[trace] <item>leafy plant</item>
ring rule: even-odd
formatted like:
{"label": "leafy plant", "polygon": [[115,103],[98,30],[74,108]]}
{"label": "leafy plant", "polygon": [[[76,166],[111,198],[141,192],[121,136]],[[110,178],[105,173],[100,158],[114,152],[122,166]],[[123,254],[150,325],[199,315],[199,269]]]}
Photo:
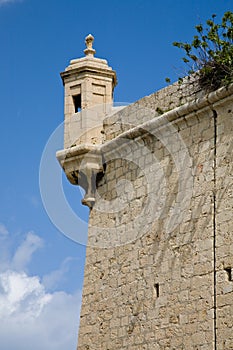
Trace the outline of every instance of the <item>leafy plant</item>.
{"label": "leafy plant", "polygon": [[[214,13],[211,19],[206,21],[206,28],[201,24],[196,26],[197,35],[195,35],[191,43],[174,42],[173,45],[184,50],[186,55],[186,56],[181,59],[189,66],[188,73],[190,75],[194,75],[194,78],[198,80],[199,86],[207,91],[212,91],[224,85],[227,85],[233,82],[233,12],[228,11],[223,15],[221,24],[216,24],[215,19],[216,15]],[[178,79],[182,82],[182,77]],[[165,81],[169,81],[167,77]]]}

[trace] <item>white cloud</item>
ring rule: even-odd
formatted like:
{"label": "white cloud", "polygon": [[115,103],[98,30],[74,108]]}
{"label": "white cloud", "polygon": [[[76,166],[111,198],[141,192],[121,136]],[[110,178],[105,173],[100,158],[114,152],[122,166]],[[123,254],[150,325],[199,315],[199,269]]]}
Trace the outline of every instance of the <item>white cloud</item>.
{"label": "white cloud", "polygon": [[0,271],[2,271],[8,268],[9,267],[10,255],[10,244],[9,233],[5,225],[1,223],[0,224]]}
{"label": "white cloud", "polygon": [[15,253],[12,260],[12,267],[17,270],[22,270],[26,269],[26,266],[30,263],[32,256],[33,253],[37,250],[43,246],[43,242],[41,238],[33,233],[29,231],[26,238],[23,242],[18,248]]}
{"label": "white cloud", "polygon": [[71,295],[64,292],[46,293],[44,286],[40,282],[38,277],[30,277],[23,273],[11,271],[0,274],[0,340],[1,348],[5,350],[13,350],[17,347],[17,350],[39,350],[43,349],[48,350],[54,350],[75,349],[77,342],[78,318],[79,308],[81,304],[81,292]]}
{"label": "white cloud", "polygon": [[44,276],[43,277],[43,283],[46,288],[50,290],[55,288],[58,286],[59,282],[61,282],[67,274],[70,269],[70,264],[73,262],[79,260],[76,258],[67,257],[62,263],[59,269],[52,271]]}
{"label": "white cloud", "polygon": [[9,270],[0,274],[0,287],[2,292],[0,294],[0,319],[10,316],[22,318],[22,310],[23,312],[23,317],[26,319],[30,319],[38,316],[45,305],[50,301],[52,296],[46,293],[38,278],[39,277],[29,277],[24,273],[20,273],[13,271]]}
{"label": "white cloud", "polygon": [[32,232],[27,233],[26,237],[13,254],[12,254],[11,250],[13,243],[13,238],[8,232],[7,228],[2,224],[0,224],[0,228],[2,235],[0,232],[0,272],[8,269],[12,269],[16,271],[25,271],[32,258],[33,253],[37,251],[39,248],[43,247],[43,240],[38,236]]}
{"label": "white cloud", "polygon": [[[9,250],[10,234],[1,242],[0,251],[1,264],[0,275],[0,339],[1,349],[8,350],[39,350],[43,349],[48,350],[54,350],[75,349],[77,345],[77,335],[78,329],[79,311],[81,304],[81,291],[70,294],[63,291],[57,292],[48,292],[44,281],[51,286],[57,283],[63,274],[69,270],[69,266],[73,258],[68,258],[61,264],[61,268],[51,272],[41,280],[38,276],[29,276],[26,270],[32,258],[33,253],[38,249],[42,247],[43,242],[40,237],[33,233],[28,233],[26,237],[13,254]],[[7,229],[1,231],[6,235]]]}
{"label": "white cloud", "polygon": [[0,224],[0,236],[4,236],[3,237],[8,235],[8,231],[5,225],[1,223]]}

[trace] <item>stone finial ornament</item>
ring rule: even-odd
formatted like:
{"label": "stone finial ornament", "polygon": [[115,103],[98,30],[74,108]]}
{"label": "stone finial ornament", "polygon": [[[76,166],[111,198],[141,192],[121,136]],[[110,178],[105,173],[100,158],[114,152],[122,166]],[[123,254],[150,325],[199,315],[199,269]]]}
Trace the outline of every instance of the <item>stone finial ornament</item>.
{"label": "stone finial ornament", "polygon": [[88,56],[94,56],[95,52],[96,53],[95,49],[93,49],[92,44],[93,46],[94,37],[90,34],[85,38],[86,48],[84,51],[85,55]]}

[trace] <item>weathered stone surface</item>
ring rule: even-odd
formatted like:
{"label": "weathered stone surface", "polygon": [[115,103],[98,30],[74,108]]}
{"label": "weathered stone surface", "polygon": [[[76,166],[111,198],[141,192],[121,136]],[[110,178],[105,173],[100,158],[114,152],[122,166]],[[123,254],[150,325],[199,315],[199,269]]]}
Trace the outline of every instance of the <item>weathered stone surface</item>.
{"label": "weathered stone surface", "polygon": [[[143,154],[144,148],[134,147],[133,166],[131,161],[132,149],[125,145],[128,150],[121,158],[110,160],[107,164],[105,176],[98,185],[100,200],[104,198],[109,202],[101,213],[96,205],[90,214],[89,241],[87,252],[83,295],[88,297],[89,310],[95,310],[96,322],[95,327],[88,327],[87,316],[82,313],[79,334],[79,350],[91,349],[214,349],[215,342],[218,349],[230,349],[233,342],[232,328],[233,312],[233,282],[229,280],[229,269],[233,265],[232,248],[232,157],[232,97],[205,108],[173,121],[173,129],[182,139],[182,145],[179,138],[172,146],[173,153],[169,154],[165,144],[152,135],[142,138],[150,151]],[[152,222],[145,234],[140,235],[141,227],[135,224],[135,217],[140,214],[148,196],[147,179],[142,175],[146,168],[151,166],[154,160],[158,161],[166,179],[165,184],[153,173],[155,184],[166,187],[167,195],[161,215]],[[180,174],[174,161],[174,154],[183,147],[187,147],[192,162],[193,186],[188,208],[182,213],[182,221],[175,226],[171,232],[165,232],[170,208],[185,195],[182,191],[178,196],[177,183]],[[133,191],[128,194],[123,182],[120,193],[130,197],[124,209],[113,213],[108,212],[108,206],[117,196],[116,187],[125,179],[131,182]],[[160,133],[161,139],[175,142],[165,130]],[[125,240],[125,236],[129,239],[128,243],[121,245]],[[122,112],[118,115],[123,124]],[[117,240],[112,234],[118,232]],[[150,224],[145,216],[145,225]],[[154,289],[157,284],[160,293]],[[95,227],[102,227],[103,232]],[[106,243],[106,248],[99,248]],[[117,136],[111,132],[111,137]]]}

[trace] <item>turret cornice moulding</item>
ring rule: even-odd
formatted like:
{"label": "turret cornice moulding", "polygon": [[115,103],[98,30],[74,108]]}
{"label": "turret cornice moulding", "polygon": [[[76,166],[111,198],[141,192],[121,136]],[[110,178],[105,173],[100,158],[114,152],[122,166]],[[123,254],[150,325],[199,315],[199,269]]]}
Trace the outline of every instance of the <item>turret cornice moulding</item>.
{"label": "turret cornice moulding", "polygon": [[111,79],[113,88],[117,85],[117,80],[116,73],[108,64],[107,60],[96,58],[82,57],[84,58],[75,59],[70,61],[70,65],[65,69],[65,71],[60,73],[61,77],[63,81],[63,86],[68,81],[73,79],[77,79],[77,75],[80,78],[86,74],[90,74],[98,77],[103,77]]}

